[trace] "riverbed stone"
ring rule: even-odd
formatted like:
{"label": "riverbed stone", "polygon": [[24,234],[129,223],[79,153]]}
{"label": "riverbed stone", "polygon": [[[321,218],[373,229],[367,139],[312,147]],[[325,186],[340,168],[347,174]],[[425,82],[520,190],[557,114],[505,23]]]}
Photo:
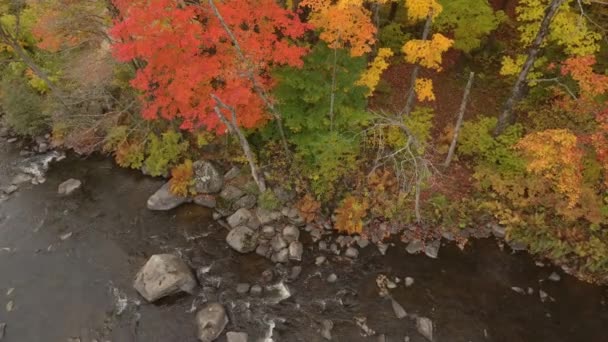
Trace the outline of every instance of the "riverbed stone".
{"label": "riverbed stone", "polygon": [[0,340],[2,340],[4,338],[7,324],[5,323],[0,323]]}
{"label": "riverbed stone", "polygon": [[391,298],[391,305],[396,317],[399,319],[405,318],[407,315],[407,313],[403,307],[395,300]]}
{"label": "riverbed stone", "polygon": [[423,336],[428,340],[432,342],[433,340],[433,323],[429,318],[423,317],[417,317],[416,322],[416,327],[419,333]]}
{"label": "riverbed stone", "polygon": [[425,254],[429,257],[435,259],[439,256],[438,255],[440,247],[440,240],[436,240],[434,241],[426,244],[425,247]]}
{"label": "riverbed stone", "polygon": [[271,246],[274,251],[277,252],[287,247],[288,245],[284,238],[280,235],[276,235],[271,241]]}
{"label": "riverbed stone", "polygon": [[290,243],[289,248],[289,259],[294,260],[300,261],[302,260],[303,250],[303,244],[298,241],[294,241]]}
{"label": "riverbed stone", "polygon": [[377,245],[378,251],[379,251],[381,255],[386,255],[387,251],[389,247],[389,245],[388,244],[380,243],[380,241]]}
{"label": "riverbed stone", "polygon": [[406,277],[404,281],[405,286],[408,287],[412,286],[414,283],[414,278],[410,277]]}
{"label": "riverbed stone", "polygon": [[232,185],[228,185],[221,191],[219,196],[223,199],[230,202],[233,202],[245,195],[245,193],[240,189]]}
{"label": "riverbed stone", "polygon": [[243,225],[249,222],[253,217],[251,213],[248,209],[244,208],[241,208],[234,213],[230,216],[228,217],[227,221],[229,225],[233,228]]}
{"label": "riverbed stone", "polygon": [[491,229],[494,236],[501,239],[505,238],[506,234],[506,227],[503,226],[495,223],[493,224],[491,224]]}
{"label": "riverbed stone", "polygon": [[332,340],[332,336],[331,332],[334,326],[333,321],[326,319],[321,322],[321,335],[324,339],[328,340]]}
{"label": "riverbed stone", "polygon": [[292,281],[297,279],[300,275],[303,269],[302,266],[294,266],[293,268],[292,266],[291,272],[289,276],[289,279],[292,280]]}
{"label": "riverbed stone", "polygon": [[19,173],[12,178],[11,183],[11,184],[15,185],[19,185],[21,184],[30,182],[33,178],[31,175],[23,173]]}
{"label": "riverbed stone", "polygon": [[336,282],[338,278],[336,274],[334,273],[330,274],[327,278],[327,282],[331,283],[335,283]]}
{"label": "riverbed stone", "polygon": [[290,243],[299,240],[300,232],[298,228],[294,226],[290,225],[284,228],[282,232],[283,236],[287,243]]}
{"label": "riverbed stone", "polygon": [[366,238],[360,236],[354,237],[357,244],[361,249],[366,248],[369,244],[369,240]]}
{"label": "riverbed stone", "polygon": [[193,176],[194,183],[194,187],[196,192],[202,194],[211,194],[216,193],[222,190],[223,182],[223,177],[214,165],[210,162],[201,160],[193,163],[194,177]]}
{"label": "riverbed stone", "polygon": [[211,342],[217,339],[223,331],[228,323],[229,319],[223,306],[218,303],[210,303],[198,312],[196,316],[196,321],[198,328],[198,337],[201,342]]}
{"label": "riverbed stone", "polygon": [[317,256],[315,260],[315,264],[318,266],[322,265],[326,260],[326,257],[324,256]]}
{"label": "riverbed stone", "polygon": [[263,290],[263,288],[259,285],[253,285],[250,290],[250,294],[253,296],[260,296],[262,294]]}
{"label": "riverbed stone", "polygon": [[225,181],[229,181],[236,178],[240,175],[241,170],[239,167],[235,166],[233,166],[229,171],[224,174],[224,179]]}
{"label": "riverbed stone", "polygon": [[256,196],[250,194],[242,197],[236,201],[234,203],[233,208],[238,209],[242,208],[251,209],[256,205],[257,201],[257,200]]}
{"label": "riverbed stone", "polygon": [[272,226],[265,226],[263,227],[262,228],[261,233],[264,238],[270,239],[274,237],[276,233],[275,228]]}
{"label": "riverbed stone", "polygon": [[200,195],[195,196],[193,200],[194,203],[200,206],[202,206],[208,208],[215,208],[217,204],[216,198],[212,195],[202,194],[198,194]]}
{"label": "riverbed stone", "polygon": [[239,294],[245,294],[249,292],[250,288],[250,284],[246,283],[238,283],[236,287],[236,292]]}
{"label": "riverbed stone", "polygon": [[356,248],[352,247],[349,247],[345,252],[344,256],[355,259],[356,258],[359,256],[359,252]]}
{"label": "riverbed stone", "polygon": [[58,194],[63,196],[67,196],[72,194],[82,186],[82,182],[79,180],[71,178],[65,181],[58,186]]}
{"label": "riverbed stone", "polygon": [[153,302],[163,297],[182,291],[192,293],[197,285],[197,283],[190,269],[182,259],[175,255],[171,254],[158,254],[152,256],[137,274],[133,287],[149,302]]}
{"label": "riverbed stone", "polygon": [[18,189],[18,187],[16,185],[12,184],[8,186],[2,189],[2,190],[5,194],[10,195],[17,191]]}
{"label": "riverbed stone", "polygon": [[296,216],[299,216],[299,212],[298,209],[291,207],[283,207],[281,211],[282,215],[290,219],[294,219],[298,217]]}
{"label": "riverbed stone", "polygon": [[406,251],[410,254],[415,254],[420,252],[423,251],[424,247],[424,245],[422,241],[417,239],[409,242],[406,248]]}
{"label": "riverbed stone", "polygon": [[255,251],[258,244],[258,236],[253,230],[248,227],[244,226],[240,226],[231,230],[228,234],[226,238],[226,242],[235,250],[240,253],[249,253]]}
{"label": "riverbed stone", "polygon": [[266,225],[275,221],[279,220],[281,217],[281,213],[277,211],[272,211],[259,207],[257,207],[255,212],[257,217],[262,225]]}
{"label": "riverbed stone", "polygon": [[170,184],[171,183],[167,182],[148,199],[147,204],[147,209],[155,211],[165,211],[173,209],[190,200],[186,197],[178,196],[173,194],[170,190]]}
{"label": "riverbed stone", "polygon": [[243,332],[227,332],[226,336],[227,342],[248,342],[248,334]]}
{"label": "riverbed stone", "polygon": [[270,246],[266,243],[260,243],[256,249],[256,254],[257,254],[263,257],[268,257],[270,253]]}
{"label": "riverbed stone", "polygon": [[556,272],[552,272],[548,278],[550,280],[554,282],[559,282],[561,280],[561,276],[557,273]]}
{"label": "riverbed stone", "polygon": [[289,259],[290,253],[288,247],[277,252],[273,255],[273,260],[271,261],[278,263],[287,263]]}

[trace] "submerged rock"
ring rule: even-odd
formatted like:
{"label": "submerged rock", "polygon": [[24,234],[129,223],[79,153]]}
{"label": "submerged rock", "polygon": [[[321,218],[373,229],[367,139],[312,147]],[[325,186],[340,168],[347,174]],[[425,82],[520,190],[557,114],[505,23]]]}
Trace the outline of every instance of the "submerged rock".
{"label": "submerged rock", "polygon": [[416,321],[416,325],[418,332],[428,340],[432,342],[433,340],[433,323],[429,318],[423,317],[417,317]]}
{"label": "submerged rock", "polygon": [[422,241],[418,240],[413,240],[409,242],[406,248],[406,251],[410,254],[415,254],[421,252],[424,248]]}
{"label": "submerged rock", "polygon": [[212,303],[207,305],[196,314],[196,321],[198,328],[198,337],[201,342],[211,342],[217,339],[223,331],[228,323],[228,317],[224,308],[220,303]]}
{"label": "submerged rock", "polygon": [[239,332],[227,332],[226,336],[227,342],[247,342],[248,340],[248,335],[247,333]]}
{"label": "submerged rock", "polygon": [[239,167],[233,166],[229,171],[224,174],[224,180],[228,181],[238,177],[241,171]]}
{"label": "submerged rock", "polygon": [[82,182],[79,180],[71,178],[65,181],[58,186],[58,194],[63,196],[67,196],[72,194],[82,186]]}
{"label": "submerged rock", "polygon": [[235,250],[240,253],[249,253],[255,251],[258,243],[258,235],[251,229],[245,226],[240,226],[231,230],[228,234],[226,238],[226,242]]}
{"label": "submerged rock", "polygon": [[191,271],[184,261],[176,255],[170,254],[158,254],[151,257],[138,273],[133,286],[147,301],[153,302],[163,297],[182,291],[192,293],[197,283]]}
{"label": "submerged rock", "polygon": [[149,198],[147,202],[147,206],[149,210],[158,211],[165,211],[173,209],[190,200],[186,197],[183,197],[175,195],[170,191],[170,184],[171,183],[167,182]]}
{"label": "submerged rock", "polygon": [[391,305],[396,317],[399,319],[405,318],[407,315],[406,311],[405,310],[398,302],[393,299],[391,299]]}
{"label": "submerged rock", "polygon": [[440,240],[436,240],[427,244],[425,247],[424,251],[427,256],[431,258],[436,259],[438,256],[439,250],[441,245]]}
{"label": "submerged rock", "polygon": [[214,165],[207,161],[197,161],[193,163],[194,175],[194,187],[197,193],[204,194],[210,194],[219,192],[222,188],[223,184],[223,176],[219,172]]}

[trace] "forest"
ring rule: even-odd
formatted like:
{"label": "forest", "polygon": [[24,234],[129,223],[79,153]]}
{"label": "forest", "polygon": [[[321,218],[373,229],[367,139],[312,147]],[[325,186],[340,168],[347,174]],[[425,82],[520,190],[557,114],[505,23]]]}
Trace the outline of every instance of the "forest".
{"label": "forest", "polygon": [[448,236],[462,245],[488,227],[501,232],[508,241],[567,268],[585,281],[608,283],[608,2],[597,0],[92,0],[0,0],[0,117],[14,133],[32,139],[50,133],[53,148],[64,148],[80,155],[109,154],[122,167],[169,179],[174,195],[195,196],[193,162],[204,159],[223,165],[241,165],[250,173],[259,205],[274,210],[279,204],[274,190],[278,184],[296,193],[297,208],[308,223],[329,216],[336,231],[380,241],[391,238],[431,240]]}

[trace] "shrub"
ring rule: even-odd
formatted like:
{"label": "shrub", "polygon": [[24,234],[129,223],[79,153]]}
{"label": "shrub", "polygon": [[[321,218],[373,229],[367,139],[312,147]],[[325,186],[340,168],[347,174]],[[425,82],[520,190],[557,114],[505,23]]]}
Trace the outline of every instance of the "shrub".
{"label": "shrub", "polygon": [[45,111],[44,104],[44,99],[21,80],[8,78],[2,81],[0,95],[2,109],[5,114],[5,120],[12,129],[19,134],[33,136],[38,135],[49,129],[50,117]]}

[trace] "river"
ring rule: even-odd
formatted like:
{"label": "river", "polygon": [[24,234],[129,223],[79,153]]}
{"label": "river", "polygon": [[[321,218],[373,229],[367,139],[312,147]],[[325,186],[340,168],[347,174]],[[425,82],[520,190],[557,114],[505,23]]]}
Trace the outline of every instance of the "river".
{"label": "river", "polygon": [[[608,340],[608,289],[581,282],[551,266],[539,267],[530,255],[499,248],[495,239],[475,240],[462,251],[452,243],[442,246],[438,259],[408,255],[403,245],[395,243],[384,257],[372,246],[365,248],[356,260],[328,255],[329,262],[317,267],[314,258],[322,252],[306,243],[301,276],[287,284],[292,296],[275,305],[266,297],[256,298],[235,293],[236,283],[260,284],[263,271],[273,269],[275,282],[290,271],[290,267],[276,267],[269,261],[254,254],[238,255],[223,241],[228,231],[213,220],[210,210],[189,203],[169,212],[151,212],[146,209],[146,199],[162,184],[162,180],[146,177],[137,172],[118,168],[107,158],[97,156],[84,159],[71,157],[52,166],[43,185],[24,185],[0,205],[0,323],[6,323],[4,342],[71,341],[91,342],[170,341],[197,342],[194,315],[206,300],[218,300],[227,308],[230,320],[227,330],[248,332],[252,342],[267,335],[273,325],[273,341],[324,341],[319,332],[322,320],[334,322],[333,341],[378,341],[382,333],[386,341],[426,341],[417,331],[413,320],[396,318],[389,301],[379,296],[375,278],[381,274],[394,278],[412,277],[415,281],[409,288],[400,283],[391,293],[408,313],[428,317],[435,323],[435,341],[455,342],[482,341],[569,341],[604,342]],[[198,295],[182,295],[166,299],[156,304],[147,304],[132,288],[133,277],[150,255],[158,253],[178,253],[195,269],[210,266]],[[17,148],[0,142],[0,187],[7,185],[13,174],[12,165],[20,159]],[[69,178],[77,178],[83,181],[82,190],[68,198],[57,195],[57,185]],[[363,337],[354,317],[365,317],[369,327],[377,332],[376,336]],[[540,288],[555,300],[542,302],[539,297]],[[546,278],[554,271],[561,275],[561,281],[550,281]],[[531,295],[517,293],[512,286],[534,291]],[[325,278],[334,272],[339,280],[329,284]]]}

